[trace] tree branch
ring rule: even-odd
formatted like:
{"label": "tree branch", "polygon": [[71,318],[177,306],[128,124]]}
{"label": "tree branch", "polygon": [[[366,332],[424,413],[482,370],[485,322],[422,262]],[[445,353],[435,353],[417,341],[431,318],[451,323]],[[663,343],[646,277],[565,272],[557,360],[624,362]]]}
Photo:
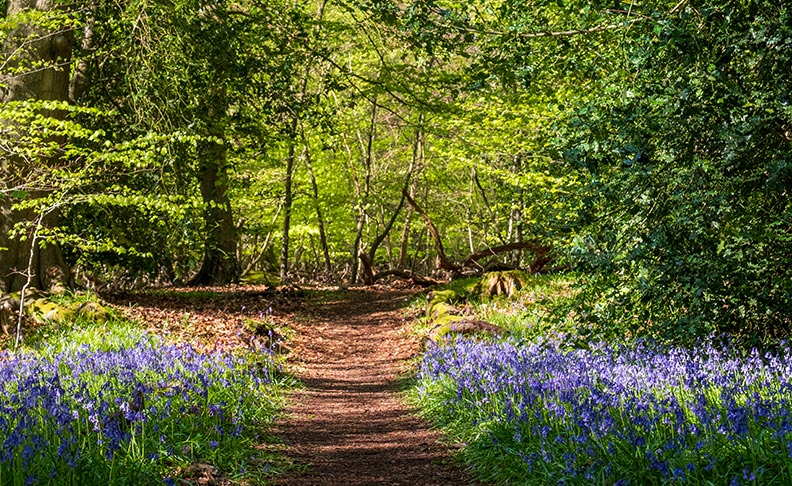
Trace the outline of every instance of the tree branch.
{"label": "tree branch", "polygon": [[416,202],[409,194],[405,187],[403,190],[403,194],[410,206],[423,218],[426,223],[434,242],[435,247],[438,254],[439,264],[439,268],[451,271],[458,271],[460,268],[448,261],[439,232],[428,215]]}

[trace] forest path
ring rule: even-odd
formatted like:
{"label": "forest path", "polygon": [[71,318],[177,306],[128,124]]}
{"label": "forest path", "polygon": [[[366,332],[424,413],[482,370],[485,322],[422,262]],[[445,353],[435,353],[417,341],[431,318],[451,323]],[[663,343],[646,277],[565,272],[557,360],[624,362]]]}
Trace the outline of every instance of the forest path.
{"label": "forest path", "polygon": [[300,485],[383,485],[440,486],[474,484],[460,467],[450,459],[448,449],[438,443],[439,433],[432,431],[402,402],[399,392],[399,378],[409,367],[411,358],[420,350],[420,343],[406,331],[404,318],[399,311],[411,294],[403,291],[365,289],[320,293],[311,296],[293,326],[298,333],[289,345],[292,350],[290,365],[306,386],[293,394],[285,415],[276,425],[275,433],[286,442],[286,455],[304,467],[276,478],[276,484],[287,486]]}

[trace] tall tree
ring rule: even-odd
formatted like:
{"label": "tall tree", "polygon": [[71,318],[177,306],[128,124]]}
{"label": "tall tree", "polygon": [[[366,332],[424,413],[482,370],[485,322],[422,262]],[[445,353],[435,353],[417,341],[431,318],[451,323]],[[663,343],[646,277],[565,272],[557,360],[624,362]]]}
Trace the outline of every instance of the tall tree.
{"label": "tall tree", "polygon": [[[272,6],[266,4],[260,9],[255,5],[186,0],[170,3],[132,3],[137,14],[124,17],[116,29],[103,32],[114,48],[109,49],[112,59],[107,80],[114,88],[109,101],[127,116],[120,122],[131,136],[155,137],[161,155],[163,173],[177,179],[170,182],[156,181],[158,187],[176,186],[172,189],[187,198],[198,196],[203,206],[202,248],[199,268],[188,283],[195,285],[219,285],[239,281],[241,271],[238,256],[238,232],[229,194],[229,177],[232,170],[235,130],[249,121],[239,114],[250,113],[244,108],[249,94],[259,87],[257,69],[265,70],[270,60],[262,60],[260,49],[270,36],[264,29],[272,25]],[[112,73],[119,70],[127,72],[120,83]]]}
{"label": "tall tree", "polygon": [[[283,223],[282,227],[280,263],[279,273],[282,280],[287,280],[290,269],[289,261],[291,220],[293,205],[293,185],[298,143],[302,143],[306,164],[312,179],[314,175],[310,161],[310,155],[305,152],[311,149],[305,143],[305,137],[303,120],[312,103],[309,94],[309,83],[314,70],[314,64],[319,57],[312,53],[322,49],[318,44],[321,38],[323,22],[328,0],[321,0],[318,5],[315,17],[312,18],[313,28],[305,45],[306,55],[302,58],[305,64],[302,68],[302,76],[297,80],[299,84],[299,90],[294,94],[293,105],[289,111],[291,118],[288,123],[287,136],[287,151],[284,178]],[[321,218],[321,211],[317,204],[317,213],[320,220],[321,235],[326,255],[326,247],[323,222]],[[313,179],[312,185],[315,197],[318,192],[318,187]]]}
{"label": "tall tree", "polygon": [[[58,9],[55,1],[9,0],[5,22],[13,27],[7,33],[2,46],[2,70],[0,74],[0,100],[4,104],[0,113],[0,215],[0,286],[7,291],[20,290],[26,283],[45,290],[53,283],[53,278],[64,280],[68,274],[58,246],[49,239],[49,232],[57,225],[59,208],[46,202],[49,189],[40,175],[61,160],[63,137],[58,134],[57,121],[63,119],[66,113],[64,107],[69,93],[72,33],[69,16]],[[24,209],[16,208],[21,198],[27,198]]]}
{"label": "tall tree", "polygon": [[233,66],[237,64],[233,20],[229,14],[227,4],[202,5],[196,13],[197,24],[188,24],[196,37],[191,40],[198,49],[192,52],[194,56],[202,55],[202,61],[191,77],[198,80],[196,87],[204,93],[203,100],[198,102],[198,113],[204,112],[204,140],[199,145],[200,192],[205,206],[205,232],[204,255],[201,268],[190,283],[196,285],[222,285],[239,281],[241,270],[237,257],[238,238],[228,193],[228,166],[226,128],[230,103],[228,92]]}

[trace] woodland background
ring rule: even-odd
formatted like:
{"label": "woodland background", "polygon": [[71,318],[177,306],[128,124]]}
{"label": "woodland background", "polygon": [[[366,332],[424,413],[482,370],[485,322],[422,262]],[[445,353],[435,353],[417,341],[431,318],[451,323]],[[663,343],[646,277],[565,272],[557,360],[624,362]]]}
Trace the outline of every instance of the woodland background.
{"label": "woodland background", "polygon": [[175,0],[86,1],[2,0],[0,4],[0,249],[0,290],[13,293],[24,287],[78,286],[124,288],[171,284],[220,285],[252,280],[372,283],[387,276],[448,277],[508,266],[541,271],[576,270],[580,290],[566,312],[606,330],[681,339],[724,330],[758,338],[785,335],[791,326],[792,227],[789,189],[792,185],[792,12],[786,2],[751,0],[596,1],[448,0],[229,1]]}

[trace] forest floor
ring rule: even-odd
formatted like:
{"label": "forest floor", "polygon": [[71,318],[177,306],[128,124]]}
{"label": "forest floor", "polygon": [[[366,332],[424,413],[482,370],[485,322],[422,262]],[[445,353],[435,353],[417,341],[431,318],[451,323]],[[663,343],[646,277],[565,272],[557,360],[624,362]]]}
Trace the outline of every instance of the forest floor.
{"label": "forest floor", "polygon": [[451,459],[449,448],[441,444],[439,433],[428,428],[403,401],[400,392],[402,380],[420,349],[420,343],[408,330],[408,323],[401,309],[412,294],[407,291],[368,289],[316,294],[307,301],[291,325],[297,333],[289,344],[291,351],[289,365],[305,386],[294,394],[284,417],[277,423],[275,433],[285,441],[285,454],[302,466],[275,480],[277,485],[289,486],[328,485],[390,485],[437,486],[474,484],[460,465]]}
{"label": "forest floor", "polygon": [[332,486],[400,485],[423,486],[476,485],[462,464],[453,460],[453,446],[443,445],[441,433],[433,430],[404,403],[401,391],[404,381],[421,350],[421,343],[411,331],[404,309],[415,291],[377,287],[343,290],[309,290],[304,298],[259,286],[235,287],[116,295],[111,299],[128,316],[148,324],[152,332],[191,344],[200,349],[235,349],[248,346],[260,347],[267,337],[252,336],[246,328],[246,322],[266,320],[294,333],[281,345],[286,354],[286,371],[297,377],[302,385],[291,395],[288,406],[272,432],[280,443],[264,447],[286,456],[287,473],[273,478],[275,484],[283,486],[327,485]]}

